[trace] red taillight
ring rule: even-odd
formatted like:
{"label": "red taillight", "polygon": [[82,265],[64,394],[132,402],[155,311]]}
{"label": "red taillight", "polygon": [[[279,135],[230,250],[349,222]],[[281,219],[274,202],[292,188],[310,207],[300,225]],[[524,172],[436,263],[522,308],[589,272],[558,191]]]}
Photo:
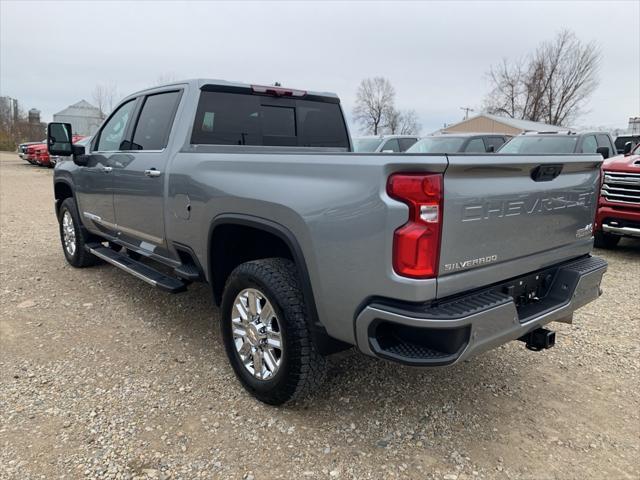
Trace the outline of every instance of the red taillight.
{"label": "red taillight", "polygon": [[409,218],[406,224],[396,230],[394,234],[393,251],[393,266],[396,273],[405,277],[418,278],[432,278],[437,276],[440,248],[442,217],[442,201],[443,179],[442,174],[402,174],[391,175],[388,180],[387,189],[389,196],[406,204],[409,208]]}
{"label": "red taillight", "polygon": [[306,95],[307,91],[285,88],[269,86],[251,85],[252,91],[255,93],[277,96],[303,97]]}

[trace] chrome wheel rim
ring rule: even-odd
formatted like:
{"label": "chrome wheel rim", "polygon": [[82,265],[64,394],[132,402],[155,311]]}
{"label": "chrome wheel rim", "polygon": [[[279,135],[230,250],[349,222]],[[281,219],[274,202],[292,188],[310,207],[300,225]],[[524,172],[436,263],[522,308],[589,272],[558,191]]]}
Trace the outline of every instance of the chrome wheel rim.
{"label": "chrome wheel rim", "polygon": [[76,235],[75,228],[72,217],[69,211],[65,210],[63,214],[62,223],[62,230],[64,247],[67,253],[71,256],[75,255],[76,247]]}
{"label": "chrome wheel rim", "polygon": [[232,336],[236,351],[245,369],[257,379],[264,380],[272,378],[277,372],[280,367],[283,355],[282,338],[279,321],[272,305],[263,293],[256,289],[250,288],[241,291],[234,300],[231,317],[232,325]]}

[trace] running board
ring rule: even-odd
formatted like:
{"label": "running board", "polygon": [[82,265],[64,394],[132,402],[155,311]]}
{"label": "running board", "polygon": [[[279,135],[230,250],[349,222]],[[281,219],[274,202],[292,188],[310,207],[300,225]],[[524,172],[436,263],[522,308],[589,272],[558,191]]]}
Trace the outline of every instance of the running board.
{"label": "running board", "polygon": [[164,274],[145,264],[132,259],[127,255],[113,250],[100,244],[88,244],[86,247],[87,251],[99,258],[115,266],[153,286],[171,293],[178,293],[186,290],[186,284],[179,279]]}

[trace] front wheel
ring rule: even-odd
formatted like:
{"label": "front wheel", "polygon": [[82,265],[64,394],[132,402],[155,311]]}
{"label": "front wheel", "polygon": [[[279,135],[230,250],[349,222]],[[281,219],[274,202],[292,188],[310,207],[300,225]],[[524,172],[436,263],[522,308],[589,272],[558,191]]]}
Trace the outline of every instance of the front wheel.
{"label": "front wheel", "polygon": [[618,244],[620,240],[620,236],[608,234],[603,232],[596,232],[594,238],[594,245],[598,248],[611,249],[615,248]]}
{"label": "front wheel", "polygon": [[64,254],[68,263],[75,267],[80,268],[99,264],[100,260],[85,249],[85,245],[94,239],[81,225],[76,204],[74,198],[70,197],[65,199],[61,204],[58,215],[60,236]]}
{"label": "front wheel", "polygon": [[273,258],[248,262],[240,265],[231,273],[224,290],[222,306],[221,332],[227,355],[236,375],[246,390],[264,403],[278,405],[306,396],[324,381],[327,360],[318,353],[311,339],[306,318],[307,314],[295,266],[289,259]]}

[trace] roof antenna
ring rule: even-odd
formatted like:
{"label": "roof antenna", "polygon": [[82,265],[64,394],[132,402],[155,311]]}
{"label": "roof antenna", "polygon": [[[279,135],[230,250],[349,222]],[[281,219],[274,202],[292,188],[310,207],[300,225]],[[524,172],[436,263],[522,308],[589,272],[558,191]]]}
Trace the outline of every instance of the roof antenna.
{"label": "roof antenna", "polygon": [[275,87],[280,87],[282,86],[280,82],[276,81],[274,84]]}

